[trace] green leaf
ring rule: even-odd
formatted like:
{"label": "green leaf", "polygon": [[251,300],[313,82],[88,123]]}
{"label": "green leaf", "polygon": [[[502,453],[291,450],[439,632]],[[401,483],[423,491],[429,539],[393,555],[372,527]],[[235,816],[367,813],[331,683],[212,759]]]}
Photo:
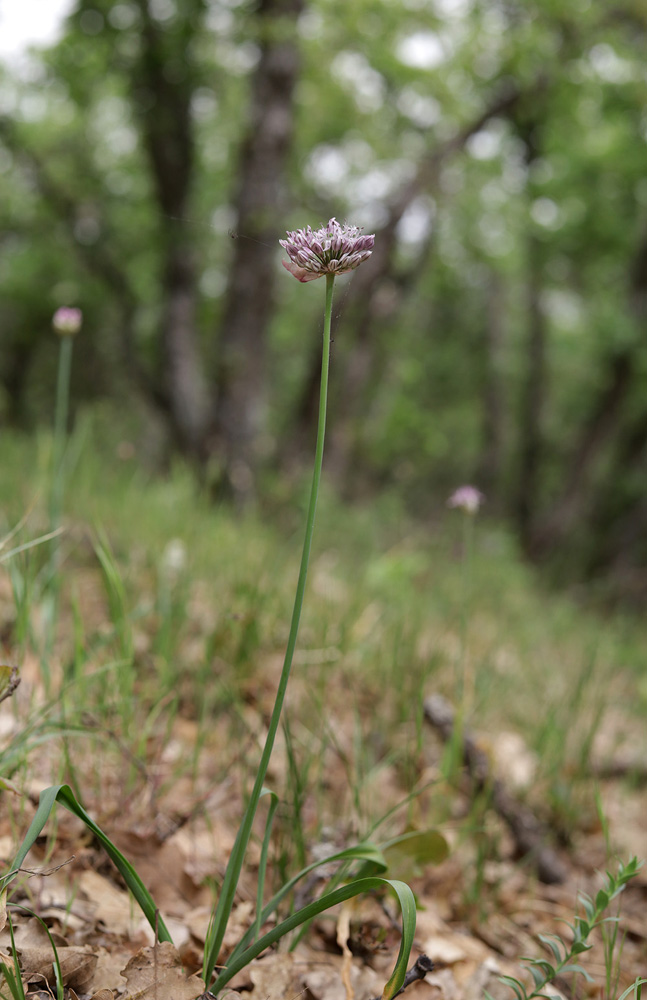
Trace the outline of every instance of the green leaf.
{"label": "green leaf", "polygon": [[391,1000],[401,987],[407,970],[407,966],[415,934],[416,918],[415,898],[409,886],[399,880],[389,880],[378,877],[356,879],[349,884],[324,895],[317,900],[293,914],[256,941],[234,960],[229,959],[226,967],[216,979],[211,991],[216,994],[241,970],[247,966],[252,960],[295,928],[309,921],[326,910],[357,895],[386,887],[392,889],[397,895],[402,915],[402,937],[398,957],[392,974],[384,988],[381,1000]]}
{"label": "green leaf", "polygon": [[549,978],[554,978],[551,976],[547,976],[541,967],[532,965],[527,967],[533,979],[535,988],[541,988]]}
{"label": "green leaf", "polygon": [[262,846],[258,872],[257,887],[257,896],[256,919],[254,926],[254,938],[258,937],[261,929],[262,903],[264,892],[265,880],[272,827],[274,816],[279,804],[279,799],[276,793],[264,787],[261,792],[261,798],[265,796],[270,796],[270,802]]}
{"label": "green leaf", "polygon": [[595,903],[596,909],[600,912],[604,910],[608,906],[610,899],[609,893],[603,889],[600,889],[597,894],[595,899]]}
{"label": "green leaf", "polygon": [[152,897],[131,864],[90,817],[79,803],[68,785],[57,785],[45,789],[40,795],[38,808],[24,839],[11,864],[9,873],[0,879],[0,887],[4,890],[16,876],[28,853],[47,822],[56,802],[58,802],[83,821],[101,843],[106,852],[121,874],[134,897],[160,941],[172,941],[170,934],[163,921]]}
{"label": "green leaf", "polygon": [[562,967],[560,974],[569,972],[582,974],[588,982],[593,982],[594,980],[584,968],[579,965],[575,963],[571,963]]}
{"label": "green leaf", "polygon": [[641,988],[643,985],[647,985],[647,979],[641,979],[637,978],[634,983],[629,986],[620,996],[617,1000],[624,1000],[634,991],[637,1000],[640,1000]]}
{"label": "green leaf", "polygon": [[[338,861],[361,860],[370,865],[372,875],[376,872],[386,872],[387,868],[386,862],[381,852],[375,845],[368,843],[361,843],[345,849],[310,864],[300,871],[281,887],[263,909],[259,922],[261,927],[275,911],[282,901],[301,879],[317,868]],[[229,963],[236,960],[241,953],[248,947],[254,936],[253,926],[243,936],[229,958]],[[356,878],[362,877],[363,866]]]}
{"label": "green leaf", "polygon": [[383,854],[388,866],[388,871],[397,877],[402,878],[411,877],[418,866],[428,864],[439,864],[447,858],[449,853],[449,846],[444,836],[437,830],[432,829],[424,831],[411,831],[389,841],[381,846]]}
{"label": "green leaf", "polygon": [[526,1000],[527,996],[527,993],[523,984],[518,980],[509,976],[501,976],[498,980],[513,990],[518,1000]]}
{"label": "green leaf", "polygon": [[564,945],[560,938],[556,935],[550,935],[538,934],[539,940],[543,942],[550,950],[558,965],[565,958],[567,953]]}
{"label": "green leaf", "polygon": [[25,1000],[25,993],[20,970],[14,938],[13,925],[9,916],[9,928],[14,967],[12,971],[3,961],[0,967],[4,975],[14,1000]]}

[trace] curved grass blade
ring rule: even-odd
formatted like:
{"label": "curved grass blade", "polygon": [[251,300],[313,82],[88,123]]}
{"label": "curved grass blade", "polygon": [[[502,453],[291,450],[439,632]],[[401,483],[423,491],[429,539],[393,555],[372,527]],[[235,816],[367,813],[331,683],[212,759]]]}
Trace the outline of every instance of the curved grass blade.
{"label": "curved grass blade", "polygon": [[378,877],[372,877],[357,880],[321,897],[317,900],[293,914],[255,942],[226,967],[216,979],[212,992],[216,994],[242,969],[266,949],[295,928],[312,919],[322,912],[348,899],[366,892],[386,887],[391,889],[396,893],[402,914],[402,936],[399,953],[391,976],[384,988],[381,1000],[391,1000],[399,990],[403,983],[414,938],[416,922],[416,907],[413,892],[406,883],[396,880],[389,880]]}
{"label": "curved grass blade", "polygon": [[[374,867],[372,874],[387,871],[387,865],[380,851],[374,845],[363,843],[342,850],[323,859],[316,861],[305,867],[283,885],[268,902],[262,911],[258,920],[259,930],[287,895],[301,879],[317,868],[338,861],[360,860],[371,863]],[[230,964],[240,956],[255,938],[254,926],[245,933],[229,957]],[[355,880],[361,876],[357,875]]]}
{"label": "curved grass blade", "polygon": [[50,930],[48,926],[42,918],[30,908],[17,904],[10,904],[14,907],[23,911],[40,923],[49,939],[53,955],[53,966],[56,986],[57,1000],[64,1000],[64,994],[63,975],[57,948]]}
{"label": "curved grass blade", "polygon": [[625,1000],[633,992],[635,997],[640,1000],[642,986],[647,984],[647,979],[643,978],[637,978],[621,995],[617,1000]]}
{"label": "curved grass blade", "polygon": [[15,942],[12,922],[10,916],[8,919],[12,953],[13,957],[13,969],[10,969],[4,961],[0,962],[0,969],[10,990],[13,1000],[26,1000],[24,986],[22,980]]}
{"label": "curved grass blade", "polygon": [[159,940],[172,942],[172,938],[161,917],[153,899],[132,865],[103,832],[78,802],[68,785],[56,785],[45,789],[40,795],[38,808],[24,839],[11,864],[9,873],[0,879],[0,887],[3,892],[18,873],[26,856],[44,827],[57,801],[79,818],[98,839],[121,874],[128,887],[152,928],[157,934]]}

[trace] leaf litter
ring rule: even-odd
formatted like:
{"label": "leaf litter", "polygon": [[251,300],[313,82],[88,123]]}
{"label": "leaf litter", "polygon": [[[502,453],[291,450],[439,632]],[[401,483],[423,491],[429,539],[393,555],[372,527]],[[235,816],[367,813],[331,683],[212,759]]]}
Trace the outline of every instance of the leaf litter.
{"label": "leaf litter", "polygon": [[[190,709],[148,728],[147,740],[139,743],[137,767],[123,747],[133,740],[127,731],[114,740],[98,727],[89,727],[90,748],[66,744],[67,764],[83,792],[85,807],[136,867],[168,923],[176,945],[153,943],[152,933],[106,857],[75,818],[61,810],[30,856],[30,869],[71,862],[48,875],[24,873],[10,898],[39,914],[53,933],[69,1000],[194,1000],[205,993],[199,974],[215,885],[220,884],[235,837],[247,774],[246,757],[257,757],[271,706],[278,657],[270,653],[257,675],[242,680],[232,719],[222,717],[205,730]],[[598,875],[608,864],[603,830],[594,824],[575,831],[569,851],[560,851],[568,873],[562,886],[538,883],[530,866],[518,858],[508,829],[490,809],[483,808],[474,838],[465,834],[475,804],[466,783],[446,784],[441,773],[442,746],[431,731],[425,729],[415,781],[419,788],[433,784],[409,804],[409,828],[424,831],[429,816],[452,844],[449,858],[439,864],[413,866],[412,883],[420,905],[415,947],[435,961],[436,969],[409,989],[421,999],[476,1000],[487,989],[496,1000],[509,1000],[510,991],[497,980],[500,975],[519,975],[519,955],[541,953],[537,934],[565,931],[561,921],[572,919],[578,891],[595,892]],[[281,948],[254,961],[235,978],[226,997],[253,1000],[371,1000],[379,995],[398,946],[397,920],[387,899],[366,898],[343,905],[335,913],[321,916],[291,951]],[[366,802],[379,802],[378,814],[385,814],[410,792],[412,777],[388,760],[362,776],[353,771],[358,716],[345,694],[344,661],[332,667],[329,654],[305,656],[289,692],[289,719],[305,748],[312,728],[301,724],[313,707],[308,663],[341,671],[340,683],[326,688],[327,740],[312,793],[306,794],[300,813],[308,861],[319,843],[325,816],[325,835],[336,850],[357,839],[359,802],[353,805],[349,789],[356,780]],[[36,794],[53,780],[61,761],[58,754],[31,754],[27,777],[1,786],[0,853],[7,865],[15,849],[16,830],[24,830],[33,814]],[[616,780],[604,783],[603,794],[612,841],[638,853],[644,844],[645,790]],[[645,969],[647,947],[644,908],[647,897],[647,874],[643,871],[622,896],[622,927],[626,930],[617,994]],[[11,910],[17,949],[28,994],[54,989],[51,945],[39,922],[18,910]],[[500,733],[490,742],[497,779],[515,788],[531,786],[538,762],[518,735]],[[35,657],[27,657],[26,683],[12,702],[0,705],[0,735],[8,745],[35,704],[45,704]],[[224,944],[224,957],[254,920],[259,846],[253,841]],[[288,745],[280,738],[269,777],[279,788],[290,765]],[[378,712],[389,696],[369,684],[362,694],[365,714]],[[587,964],[600,983],[605,979],[602,944],[597,938]],[[9,959],[10,941],[7,927],[0,932],[0,953]],[[275,864],[279,863],[287,831],[278,836]],[[405,722],[396,738],[411,738]],[[96,594],[93,613],[100,618]],[[479,861],[479,846],[488,849]]]}

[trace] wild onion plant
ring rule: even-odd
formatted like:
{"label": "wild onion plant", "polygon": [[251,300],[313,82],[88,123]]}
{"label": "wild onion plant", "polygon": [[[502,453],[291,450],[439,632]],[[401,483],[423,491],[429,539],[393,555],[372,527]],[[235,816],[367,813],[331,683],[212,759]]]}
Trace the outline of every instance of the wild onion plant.
{"label": "wild onion plant", "polygon": [[51,544],[49,563],[46,578],[46,598],[44,602],[46,629],[43,653],[41,661],[46,693],[49,697],[51,680],[49,662],[53,645],[58,611],[60,552],[58,534],[60,530],[65,486],[65,465],[73,341],[82,324],[82,310],[70,307],[61,307],[53,315],[52,326],[60,341],[58,371],[57,377],[49,502],[49,513],[50,531],[54,533],[54,539]]}
{"label": "wild onion plant", "polygon": [[[301,562],[286,652],[265,743],[250,797],[243,815],[206,938],[204,954],[203,976],[206,988],[217,993],[254,958],[291,931],[306,924],[323,911],[361,893],[386,888],[394,891],[401,909],[403,930],[399,954],[392,975],[384,987],[383,1000],[390,1000],[402,987],[415,931],[415,898],[406,883],[381,877],[389,865],[380,850],[371,843],[358,844],[303,868],[263,906],[264,884],[276,798],[264,786],[285,699],[297,638],[304,598],[322,468],[326,421],[334,277],[355,269],[372,254],[374,235],[363,235],[358,227],[339,224],[334,218],[315,232],[310,227],[292,232],[281,243],[290,258],[283,266],[302,283],[322,277],[326,278],[320,401],[314,467]],[[0,910],[10,882],[17,875],[28,852],[58,801],[83,821],[106,849],[160,940],[172,940],[155,904],[133,867],[87,814],[66,784],[47,788],[41,795],[38,810],[7,875],[0,879]],[[269,793],[270,799],[259,868],[256,919],[227,958],[227,963],[214,976],[261,797]],[[299,881],[319,866],[335,861],[345,865],[323,895],[276,924],[262,936],[262,928]],[[60,445],[65,413],[57,411],[56,455],[60,458]],[[62,482],[59,477],[52,505],[52,515],[59,516]],[[348,865],[359,862],[353,876],[348,875]],[[421,853],[417,839],[411,849]]]}
{"label": "wild onion plant", "polygon": [[52,468],[50,499],[50,528],[55,531],[59,526],[61,516],[64,490],[64,460],[67,430],[73,342],[75,335],[79,332],[82,322],[82,313],[78,308],[62,307],[55,312],[52,322],[53,328],[60,338],[59,360],[56,393]]}

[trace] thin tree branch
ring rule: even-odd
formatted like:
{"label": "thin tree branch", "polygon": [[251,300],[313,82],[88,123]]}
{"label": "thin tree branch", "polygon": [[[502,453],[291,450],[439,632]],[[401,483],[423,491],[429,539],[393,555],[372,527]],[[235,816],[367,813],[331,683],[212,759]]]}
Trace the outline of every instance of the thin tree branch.
{"label": "thin tree branch", "polygon": [[[468,773],[473,782],[475,793],[480,793],[487,789],[490,793],[493,808],[508,826],[520,854],[531,856],[540,880],[548,884],[562,883],[567,875],[565,867],[553,849],[545,844],[548,831],[531,810],[512,796],[500,780],[492,776],[487,756],[470,733],[464,730],[462,736],[462,757]],[[445,742],[449,742],[453,736],[455,715],[452,705],[440,695],[434,695],[427,698],[424,703],[425,718],[438,731]]]}

